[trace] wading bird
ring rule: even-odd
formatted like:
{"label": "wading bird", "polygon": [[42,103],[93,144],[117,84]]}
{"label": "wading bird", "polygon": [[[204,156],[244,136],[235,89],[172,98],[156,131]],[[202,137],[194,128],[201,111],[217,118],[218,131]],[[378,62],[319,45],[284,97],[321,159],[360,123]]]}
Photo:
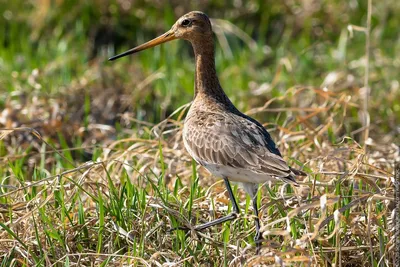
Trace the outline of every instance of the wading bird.
{"label": "wading bird", "polygon": [[223,90],[218,79],[215,66],[213,32],[209,18],[202,12],[195,11],[187,14],[178,19],[171,29],[162,35],[150,41],[109,59],[112,60],[150,48],[175,39],[183,39],[189,41],[192,45],[194,50],[196,67],[195,80],[194,100],[184,122],[183,133],[183,139],[185,147],[194,160],[206,168],[214,175],[223,178],[230,199],[233,207],[233,213],[224,217],[194,227],[195,230],[201,230],[237,218],[240,211],[230,185],[230,181],[238,182],[251,197],[255,216],[255,227],[256,231],[255,240],[257,253],[259,252],[261,240],[260,225],[256,197],[259,184],[269,181],[282,181],[296,186],[295,175],[305,175],[300,171],[290,168],[285,161],[266,129],[256,120],[240,112],[233,104]]}

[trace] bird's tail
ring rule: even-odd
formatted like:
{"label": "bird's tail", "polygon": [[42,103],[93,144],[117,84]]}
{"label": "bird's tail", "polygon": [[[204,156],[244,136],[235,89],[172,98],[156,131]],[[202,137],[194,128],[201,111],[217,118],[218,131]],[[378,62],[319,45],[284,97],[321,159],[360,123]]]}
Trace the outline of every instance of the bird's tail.
{"label": "bird's tail", "polygon": [[292,185],[298,187],[299,185],[295,179],[295,177],[291,174],[285,177],[280,177],[281,180],[285,183],[291,184]]}
{"label": "bird's tail", "polygon": [[304,172],[300,170],[290,167],[289,167],[291,172],[288,176],[279,178],[284,182],[295,186],[298,187],[299,185],[296,180],[295,177],[298,176],[306,176],[308,175]]}
{"label": "bird's tail", "polygon": [[308,174],[303,171],[290,167],[289,168],[294,175],[299,176],[308,176],[306,175]]}

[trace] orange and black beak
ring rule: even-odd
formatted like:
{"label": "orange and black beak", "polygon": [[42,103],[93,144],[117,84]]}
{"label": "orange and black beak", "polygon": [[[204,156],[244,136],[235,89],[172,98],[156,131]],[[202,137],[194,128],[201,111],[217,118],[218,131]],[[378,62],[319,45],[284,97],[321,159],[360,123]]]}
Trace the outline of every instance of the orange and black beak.
{"label": "orange and black beak", "polygon": [[150,48],[155,46],[178,38],[175,35],[173,30],[171,28],[171,30],[156,38],[143,44],[138,46],[118,55],[109,58],[110,61],[112,61],[119,58]]}

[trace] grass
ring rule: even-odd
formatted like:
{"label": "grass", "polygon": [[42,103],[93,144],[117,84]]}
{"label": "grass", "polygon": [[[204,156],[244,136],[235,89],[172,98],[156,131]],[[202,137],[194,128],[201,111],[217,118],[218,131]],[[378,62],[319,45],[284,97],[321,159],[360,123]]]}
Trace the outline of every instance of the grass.
{"label": "grass", "polygon": [[[398,17],[399,5],[397,1],[373,2],[370,37],[369,84],[371,89],[368,109],[371,117],[370,137],[364,145],[359,112],[362,108],[365,67],[365,33],[358,30],[367,22],[367,1],[325,1],[309,4],[302,2],[268,3],[254,0],[238,6],[213,1],[175,5],[155,1],[150,4],[127,1],[40,1],[35,4],[23,1],[6,1],[0,7],[0,90],[5,97],[0,97],[0,266],[150,265],[211,265],[220,266],[281,264],[299,266],[395,266],[393,165],[398,156],[400,114]],[[261,209],[264,244],[261,255],[255,255],[253,218],[250,200],[238,186],[234,187],[242,213],[236,220],[200,233],[169,230],[175,227],[196,225],[227,214],[231,209],[223,184],[194,163],[183,147],[181,136],[182,122],[193,94],[193,58],[189,45],[181,41],[176,41],[113,63],[106,62],[108,57],[152,38],[168,29],[180,14],[199,8],[212,16],[217,40],[216,63],[222,85],[237,107],[262,122],[275,138],[282,153],[290,164],[306,171],[310,175],[299,180],[301,186],[298,190],[281,184],[261,185],[258,197]]]}

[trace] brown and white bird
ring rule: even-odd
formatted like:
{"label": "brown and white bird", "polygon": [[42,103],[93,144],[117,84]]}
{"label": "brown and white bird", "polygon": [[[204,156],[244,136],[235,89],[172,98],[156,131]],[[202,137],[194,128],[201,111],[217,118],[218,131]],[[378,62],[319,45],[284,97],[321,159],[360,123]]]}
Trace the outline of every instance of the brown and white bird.
{"label": "brown and white bird", "polygon": [[280,181],[297,185],[295,175],[304,175],[302,172],[289,167],[267,131],[258,121],[240,112],[233,104],[223,90],[218,79],[215,66],[213,31],[209,18],[203,12],[195,11],[187,14],[178,19],[171,29],[162,35],[148,42],[108,59],[113,60],[176,39],[183,39],[189,41],[192,45],[194,50],[196,67],[194,100],[184,122],[183,137],[185,147],[194,160],[210,171],[213,175],[223,178],[233,206],[233,213],[213,221],[194,227],[198,231],[236,218],[240,211],[232,192],[230,181],[238,182],[251,197],[255,214],[255,224],[256,232],[255,239],[257,250],[259,252],[261,239],[260,226],[256,197],[259,184],[271,181]]}

